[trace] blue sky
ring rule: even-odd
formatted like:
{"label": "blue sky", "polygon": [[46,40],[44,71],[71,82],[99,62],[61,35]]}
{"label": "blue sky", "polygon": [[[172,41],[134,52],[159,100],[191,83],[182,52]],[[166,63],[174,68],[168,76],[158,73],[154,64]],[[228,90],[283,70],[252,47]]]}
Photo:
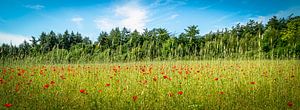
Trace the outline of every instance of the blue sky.
{"label": "blue sky", "polygon": [[132,30],[136,29],[141,32],[144,28],[150,29],[159,27],[168,29],[169,32],[176,34],[183,32],[186,27],[192,25],[198,25],[202,36],[210,31],[215,31],[226,27],[230,27],[238,23],[245,23],[251,19],[266,23],[267,20],[274,15],[281,17],[286,17],[292,13],[295,15],[300,15],[300,0],[77,0],[79,1],[71,0],[0,0],[0,43],[6,43],[19,44],[24,40],[28,40],[32,36],[38,37],[41,32],[48,32],[52,30],[56,32],[63,33],[66,29],[80,32],[83,36],[87,36],[94,41],[101,31],[109,31],[115,27],[126,27]]}

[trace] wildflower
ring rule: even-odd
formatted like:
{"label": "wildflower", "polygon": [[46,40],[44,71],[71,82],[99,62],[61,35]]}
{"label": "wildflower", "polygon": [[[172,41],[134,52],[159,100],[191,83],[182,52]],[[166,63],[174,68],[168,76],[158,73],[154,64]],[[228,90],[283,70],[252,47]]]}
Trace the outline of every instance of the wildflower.
{"label": "wildflower", "polygon": [[51,81],[50,84],[52,84],[52,85],[56,83],[53,81]]}
{"label": "wildflower", "polygon": [[8,108],[12,106],[12,104],[8,103],[7,103],[3,105],[7,108]]}
{"label": "wildflower", "polygon": [[166,75],[164,75],[163,78],[166,79],[169,77]]}
{"label": "wildflower", "polygon": [[102,93],[102,90],[98,90],[99,93]]}
{"label": "wildflower", "polygon": [[138,99],[138,96],[134,96],[132,97],[134,102],[135,101]]}
{"label": "wildflower", "polygon": [[117,72],[117,68],[114,67],[113,70],[115,72]]}
{"label": "wildflower", "polygon": [[111,85],[108,83],[107,82],[106,87],[109,87]]}
{"label": "wildflower", "polygon": [[188,70],[186,70],[186,74],[189,74],[191,72]]}
{"label": "wildflower", "polygon": [[40,74],[43,75],[44,74],[42,69],[41,71],[40,69]]}
{"label": "wildflower", "polygon": [[181,75],[182,73],[181,69],[180,71],[177,72]]}
{"label": "wildflower", "polygon": [[43,86],[45,90],[46,89],[49,88],[50,85],[48,84],[46,84]]}
{"label": "wildflower", "polygon": [[181,95],[184,93],[181,91],[179,91],[178,94]]}
{"label": "wildflower", "polygon": [[176,65],[175,65],[171,68],[176,69]]}
{"label": "wildflower", "polygon": [[290,107],[293,106],[293,102],[289,101],[287,105]]}
{"label": "wildflower", "polygon": [[219,80],[217,79],[219,78],[214,78],[215,81]]}
{"label": "wildflower", "polygon": [[4,83],[4,81],[1,77],[0,80],[0,84]]}
{"label": "wildflower", "polygon": [[218,93],[220,94],[224,94],[224,92],[222,91],[220,92]]}
{"label": "wildflower", "polygon": [[256,84],[256,82],[250,82],[250,84]]}
{"label": "wildflower", "polygon": [[82,89],[81,88],[80,93],[85,93],[85,91],[86,90]]}

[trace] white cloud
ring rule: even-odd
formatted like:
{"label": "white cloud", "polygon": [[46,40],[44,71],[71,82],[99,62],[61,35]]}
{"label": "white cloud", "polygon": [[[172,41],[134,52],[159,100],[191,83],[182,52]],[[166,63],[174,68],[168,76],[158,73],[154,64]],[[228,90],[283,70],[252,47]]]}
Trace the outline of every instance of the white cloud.
{"label": "white cloud", "polygon": [[124,18],[121,21],[121,26],[127,27],[131,29],[136,29],[140,31],[144,28],[145,28],[147,17],[147,11],[144,9],[136,5],[124,5],[126,6],[121,6],[116,8],[115,13],[118,16],[120,16]]}
{"label": "white cloud", "polygon": [[105,31],[109,31],[111,28],[118,27],[124,27],[128,28],[132,30],[136,29],[141,32],[145,27],[147,22],[148,22],[148,15],[147,17],[148,12],[145,8],[141,6],[136,2],[130,2],[124,5],[114,7],[113,12],[112,10],[111,16],[107,17],[103,17],[98,19],[94,21],[99,29],[101,29]]}
{"label": "white cloud", "polygon": [[148,5],[153,8],[160,7],[165,7],[168,6],[166,7],[177,8],[175,7],[183,5],[187,4],[187,0],[155,0],[152,4]]}
{"label": "white cloud", "polygon": [[248,19],[244,19],[243,22],[245,25],[249,20],[249,19],[256,20],[254,21],[263,22],[261,23],[266,24],[269,20],[270,19],[274,16],[277,16],[277,18],[284,18],[282,17],[286,18],[290,15],[292,14],[297,15],[299,15],[300,13],[300,7],[292,7],[285,10],[282,10],[278,11],[275,13],[270,14],[263,16],[260,15],[254,16],[251,15],[250,18],[248,15],[247,17]]}
{"label": "white cloud", "polygon": [[78,26],[80,26],[82,21],[85,20],[83,18],[79,17],[75,17],[70,20],[73,22]]}
{"label": "white cloud", "polygon": [[34,5],[27,5],[24,7],[36,10],[38,10],[42,9],[46,6],[43,5],[38,4]]}
{"label": "white cloud", "polygon": [[201,10],[205,10],[210,8],[215,5],[206,5],[208,6],[204,6],[197,9]]}
{"label": "white cloud", "polygon": [[[284,10],[279,11],[272,16],[275,16],[276,16],[280,18],[283,17],[287,17],[291,14],[298,15],[300,14],[300,7],[294,7]],[[271,16],[273,15],[269,15]]]}
{"label": "white cloud", "polygon": [[13,34],[5,33],[0,32],[0,44],[4,43],[8,44],[12,43],[14,45],[18,45],[22,43],[23,43],[24,40],[29,41],[30,38],[20,35]]}
{"label": "white cloud", "polygon": [[236,13],[227,14],[220,17],[215,21],[214,20],[214,24],[216,24],[220,22],[224,22],[223,21],[238,15],[240,12],[234,12]]}
{"label": "white cloud", "polygon": [[179,16],[178,14],[174,14],[170,16],[170,19],[174,19]]}
{"label": "white cloud", "polygon": [[117,23],[112,20],[110,20],[106,18],[103,18],[101,19],[93,21],[96,23],[97,27],[98,28],[104,31],[109,31],[113,28],[117,27],[119,24],[114,24]]}

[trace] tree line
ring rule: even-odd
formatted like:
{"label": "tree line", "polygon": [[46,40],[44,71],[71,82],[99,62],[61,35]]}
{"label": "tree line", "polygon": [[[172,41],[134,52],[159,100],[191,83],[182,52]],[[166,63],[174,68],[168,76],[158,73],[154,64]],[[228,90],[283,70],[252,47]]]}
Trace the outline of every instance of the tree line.
{"label": "tree line", "polygon": [[37,37],[32,37],[30,41],[25,41],[21,44],[17,46],[10,44],[1,44],[0,49],[1,59],[3,62],[27,59],[39,62],[45,62],[61,63],[65,62],[69,63],[80,62],[109,62],[118,61],[169,60],[173,59],[178,60],[199,60],[222,59],[300,59],[300,16],[295,16],[291,15],[286,18],[278,18],[274,16],[265,24],[250,19],[246,24],[237,24],[230,28],[226,28],[200,36],[200,31],[196,25],[188,26],[183,33],[177,35],[170,33],[166,28],[155,28],[150,30],[146,29],[142,32],[138,32],[137,30],[131,31],[126,28],[115,28],[108,32],[101,32],[95,42],[92,42],[88,37],[84,37],[79,33],[69,32],[67,29],[63,34],[59,33],[56,33],[52,31],[48,33],[43,32]]}

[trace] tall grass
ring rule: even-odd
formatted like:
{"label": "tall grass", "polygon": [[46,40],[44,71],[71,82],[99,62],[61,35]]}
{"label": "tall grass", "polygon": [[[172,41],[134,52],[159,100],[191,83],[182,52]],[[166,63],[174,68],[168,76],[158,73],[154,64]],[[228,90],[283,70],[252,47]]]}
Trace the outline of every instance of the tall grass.
{"label": "tall grass", "polygon": [[[1,80],[0,89],[0,105],[0,109],[6,108],[4,104],[12,104],[11,109],[248,109],[300,109],[300,64],[298,60],[235,60],[216,60],[214,61],[170,61],[148,62],[117,63],[89,64],[67,64],[45,65],[33,63],[29,65],[21,63],[6,65],[1,67],[0,76]],[[81,94],[80,90],[85,90]],[[49,87],[45,87],[48,83]]]}

